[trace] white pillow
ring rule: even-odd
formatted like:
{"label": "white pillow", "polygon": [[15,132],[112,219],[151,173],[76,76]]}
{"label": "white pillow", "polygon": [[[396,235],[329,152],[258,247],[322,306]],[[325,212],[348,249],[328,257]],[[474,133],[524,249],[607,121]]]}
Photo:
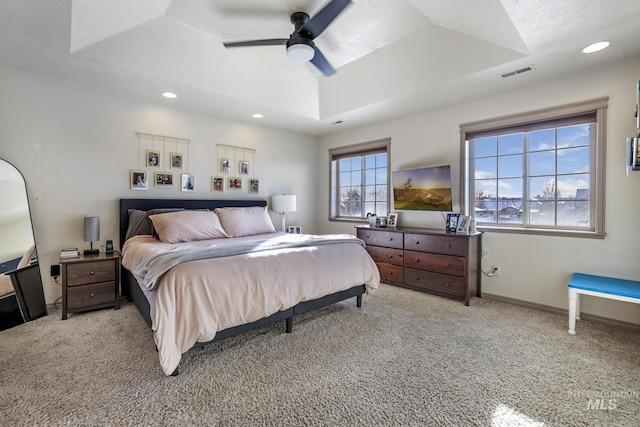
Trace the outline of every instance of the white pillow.
{"label": "white pillow", "polygon": [[174,212],[152,215],[149,216],[158,235],[160,241],[168,243],[174,243],[203,240],[230,237],[223,228],[218,217],[214,212],[208,211],[183,210]]}
{"label": "white pillow", "polygon": [[271,233],[276,231],[267,210],[267,207],[256,206],[252,207],[228,208],[219,208],[215,209],[215,213],[217,214],[224,229],[231,237],[239,237],[260,234]]}

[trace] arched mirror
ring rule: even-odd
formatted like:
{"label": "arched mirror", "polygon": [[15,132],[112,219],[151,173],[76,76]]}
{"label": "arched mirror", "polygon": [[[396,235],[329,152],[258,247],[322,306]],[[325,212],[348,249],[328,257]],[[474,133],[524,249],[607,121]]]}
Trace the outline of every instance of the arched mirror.
{"label": "arched mirror", "polygon": [[47,313],[34,236],[25,182],[24,178],[20,171],[7,161],[0,159],[0,331],[48,314]]}

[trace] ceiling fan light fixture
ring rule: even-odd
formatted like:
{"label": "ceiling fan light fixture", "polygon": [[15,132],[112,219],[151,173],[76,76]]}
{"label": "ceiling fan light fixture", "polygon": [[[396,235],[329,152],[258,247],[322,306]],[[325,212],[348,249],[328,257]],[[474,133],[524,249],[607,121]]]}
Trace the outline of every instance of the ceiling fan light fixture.
{"label": "ceiling fan light fixture", "polygon": [[289,59],[295,62],[305,62],[309,61],[313,58],[315,53],[313,47],[305,44],[295,44],[287,48],[287,55]]}

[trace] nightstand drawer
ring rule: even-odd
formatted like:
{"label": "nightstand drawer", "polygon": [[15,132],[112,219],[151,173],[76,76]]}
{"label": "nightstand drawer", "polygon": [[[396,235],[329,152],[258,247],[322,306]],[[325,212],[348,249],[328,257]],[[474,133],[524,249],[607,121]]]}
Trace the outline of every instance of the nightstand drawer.
{"label": "nightstand drawer", "polygon": [[116,280],[116,269],[115,260],[111,262],[107,261],[86,262],[71,264],[67,266],[67,273],[66,286],[75,286]]}
{"label": "nightstand drawer", "polygon": [[405,259],[404,266],[410,268],[447,274],[459,276],[465,276],[465,258],[453,256],[411,251],[405,251]]}
{"label": "nightstand drawer", "polygon": [[366,249],[376,263],[384,263],[393,264],[399,266],[403,266],[403,251],[400,249],[386,248],[374,246],[367,246]]}
{"label": "nightstand drawer", "polygon": [[115,288],[115,282],[108,282],[106,283],[102,283],[80,286],[76,286],[67,290],[67,308],[71,310],[79,308],[85,308],[101,304],[115,303],[116,294],[114,290]]}

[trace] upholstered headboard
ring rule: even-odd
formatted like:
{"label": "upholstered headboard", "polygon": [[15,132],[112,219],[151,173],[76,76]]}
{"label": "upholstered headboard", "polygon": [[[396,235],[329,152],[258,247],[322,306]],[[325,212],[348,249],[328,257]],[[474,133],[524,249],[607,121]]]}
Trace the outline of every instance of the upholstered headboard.
{"label": "upholstered headboard", "polygon": [[205,209],[212,209],[224,207],[239,207],[262,206],[267,206],[267,201],[258,199],[246,200],[217,200],[195,199],[120,199],[119,216],[120,216],[119,243],[121,249],[124,244],[128,227],[129,215],[129,209],[146,210],[164,208]]}

